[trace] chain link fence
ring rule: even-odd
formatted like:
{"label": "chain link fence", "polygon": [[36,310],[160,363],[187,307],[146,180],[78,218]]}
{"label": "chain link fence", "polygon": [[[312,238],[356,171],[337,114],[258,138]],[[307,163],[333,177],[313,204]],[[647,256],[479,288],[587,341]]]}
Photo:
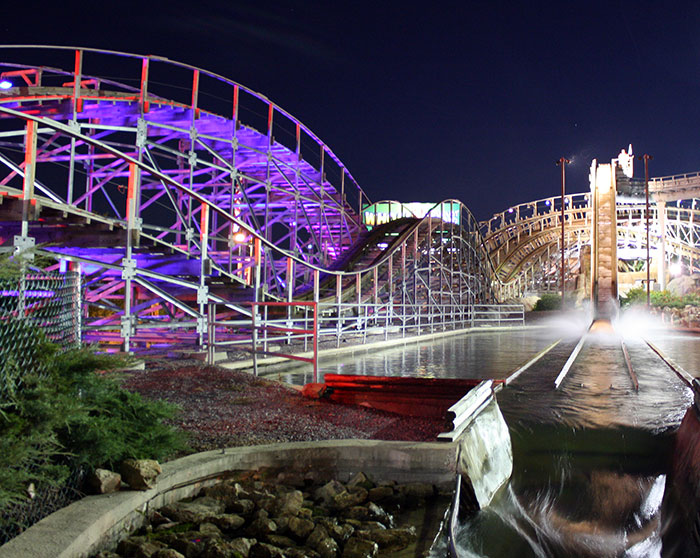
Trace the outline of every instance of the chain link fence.
{"label": "chain link fence", "polygon": [[35,371],[41,366],[38,360],[38,349],[43,341],[49,341],[65,349],[76,347],[80,345],[80,279],[77,273],[71,272],[63,274],[42,272],[9,279],[0,279],[0,403],[21,386],[23,373],[30,369]]}
{"label": "chain link fence", "polygon": [[[64,350],[80,346],[81,336],[81,290],[79,274],[72,272],[65,273],[31,272],[17,277],[0,278],[0,409],[21,388],[23,375],[30,370],[41,372],[40,349],[45,340],[54,343]],[[0,546],[39,520],[83,496],[80,490],[85,474],[84,470],[75,470],[63,485],[38,489],[28,488],[27,500],[0,510]]]}
{"label": "chain link fence", "polygon": [[62,485],[45,487],[33,493],[32,490],[28,490],[28,499],[24,502],[17,503],[0,510],[0,546],[18,535],[45,517],[56,511],[85,496],[82,490],[87,473],[85,469],[80,468],[73,471]]}

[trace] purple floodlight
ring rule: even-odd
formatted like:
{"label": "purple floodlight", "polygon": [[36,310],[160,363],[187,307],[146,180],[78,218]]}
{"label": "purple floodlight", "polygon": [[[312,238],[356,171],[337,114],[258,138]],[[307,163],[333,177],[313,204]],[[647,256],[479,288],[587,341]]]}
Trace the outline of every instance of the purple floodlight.
{"label": "purple floodlight", "polygon": [[13,86],[12,82],[11,82],[7,80],[3,80],[1,81],[0,82],[0,89],[8,89],[12,87]]}

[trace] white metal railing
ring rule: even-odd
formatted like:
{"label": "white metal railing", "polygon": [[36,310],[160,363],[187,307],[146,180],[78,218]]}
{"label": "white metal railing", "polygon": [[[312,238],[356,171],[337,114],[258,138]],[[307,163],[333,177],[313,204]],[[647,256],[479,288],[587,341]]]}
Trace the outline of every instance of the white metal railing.
{"label": "white metal railing", "polygon": [[521,304],[504,304],[502,305],[474,305],[472,316],[472,327],[500,326],[517,325],[524,325],[524,306]]}
{"label": "white metal railing", "polygon": [[[214,363],[215,352],[239,349],[250,352],[257,364],[257,356],[279,356],[301,360],[299,353],[313,352],[310,362],[316,362],[319,344],[325,343],[327,347],[339,347],[343,341],[361,345],[379,339],[400,338],[479,327],[516,326],[524,324],[524,306],[518,304],[496,305],[450,305],[417,307],[409,304],[334,303],[292,303],[287,304],[261,305],[253,320],[246,317],[223,315],[228,310],[222,305],[211,304],[208,334],[208,361]],[[280,345],[292,345],[282,352]]]}

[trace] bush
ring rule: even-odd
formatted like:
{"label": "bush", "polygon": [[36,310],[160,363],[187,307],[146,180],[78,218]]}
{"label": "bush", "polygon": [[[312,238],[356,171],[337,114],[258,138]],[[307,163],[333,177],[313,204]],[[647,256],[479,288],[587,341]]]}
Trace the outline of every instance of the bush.
{"label": "bush", "polygon": [[95,372],[125,366],[125,359],[95,354],[84,348],[59,353],[56,346],[43,342],[37,352],[40,356],[39,373],[31,371],[23,374],[21,386],[8,395],[0,405],[0,508],[26,498],[25,491],[31,481],[38,487],[61,484],[71,470],[78,468],[114,467],[125,458],[152,458],[161,460],[184,448],[184,435],[163,422],[174,415],[176,408],[168,403],[147,400],[120,387],[116,379]]}
{"label": "bush", "polygon": [[[650,305],[656,307],[683,308],[688,305],[695,306],[700,306],[700,296],[696,293],[691,293],[681,296],[674,295],[668,290],[662,291],[650,291]],[[628,291],[626,296],[620,298],[620,303],[622,307],[637,305],[646,305],[647,298],[645,287],[638,287]]]}
{"label": "bush", "polygon": [[534,307],[534,311],[541,311],[556,310],[561,309],[561,296],[554,294],[543,294]]}

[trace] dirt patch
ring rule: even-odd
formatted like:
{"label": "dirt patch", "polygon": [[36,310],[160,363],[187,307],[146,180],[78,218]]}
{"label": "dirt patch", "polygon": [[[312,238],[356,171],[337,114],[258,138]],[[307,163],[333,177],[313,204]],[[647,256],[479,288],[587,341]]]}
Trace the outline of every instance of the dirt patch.
{"label": "dirt patch", "polygon": [[297,390],[278,382],[257,378],[246,372],[229,370],[192,361],[176,361],[159,360],[147,362],[146,369],[125,373],[124,387],[150,398],[159,398],[178,405],[182,410],[172,423],[190,434],[190,445],[193,451],[203,451],[217,448],[283,442],[357,438],[368,439],[412,441],[433,441],[445,428],[442,420],[403,416],[358,406],[337,404],[326,400],[310,400],[302,397]]}

